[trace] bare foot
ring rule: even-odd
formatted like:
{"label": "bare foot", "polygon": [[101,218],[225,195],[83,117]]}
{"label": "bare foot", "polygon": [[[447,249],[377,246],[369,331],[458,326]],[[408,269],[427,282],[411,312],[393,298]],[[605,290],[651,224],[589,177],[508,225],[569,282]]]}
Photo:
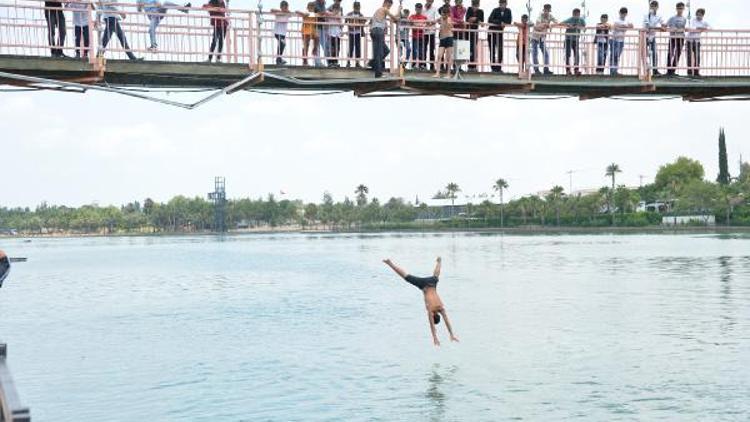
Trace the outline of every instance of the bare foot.
{"label": "bare foot", "polygon": [[435,74],[431,77],[435,78],[439,78],[440,76],[440,74],[438,73]]}

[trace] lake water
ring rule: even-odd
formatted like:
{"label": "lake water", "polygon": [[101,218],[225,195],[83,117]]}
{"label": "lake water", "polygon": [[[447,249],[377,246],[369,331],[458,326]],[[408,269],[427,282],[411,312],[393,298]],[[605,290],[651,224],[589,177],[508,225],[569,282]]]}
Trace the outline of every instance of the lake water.
{"label": "lake water", "polygon": [[[16,264],[0,292],[0,339],[9,344],[8,362],[24,405],[30,406],[33,421],[314,421],[318,420],[453,421],[550,420],[579,417],[590,420],[746,420],[750,419],[750,240],[747,235],[614,235],[514,236],[467,234],[389,234],[381,235],[249,235],[245,236],[120,238],[0,240],[0,246],[12,256],[27,256],[30,262]],[[438,254],[444,261],[439,291],[461,343],[450,343],[442,323],[438,327],[443,347],[432,346],[420,291],[400,279],[380,262],[387,256],[417,275],[428,275]]]}

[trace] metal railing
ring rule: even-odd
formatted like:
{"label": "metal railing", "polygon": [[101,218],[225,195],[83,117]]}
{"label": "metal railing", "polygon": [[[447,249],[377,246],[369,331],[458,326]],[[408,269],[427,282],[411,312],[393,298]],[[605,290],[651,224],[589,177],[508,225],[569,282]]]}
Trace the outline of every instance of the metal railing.
{"label": "metal railing", "polygon": [[[304,19],[294,11],[286,15],[242,9],[217,9],[223,16],[210,16],[207,8],[185,7],[163,3],[163,9],[148,9],[133,3],[106,3],[77,0],[50,7],[38,0],[22,0],[13,3],[0,2],[0,55],[51,56],[61,53],[70,57],[79,57],[97,66],[97,55],[112,59],[139,59],[168,62],[204,62],[211,58],[225,63],[242,64],[254,69],[267,65],[351,67],[368,67],[372,50],[368,24],[355,23],[340,15]],[[473,27],[454,30],[454,38],[471,42],[472,58],[463,62],[462,69],[481,73],[506,72],[527,79],[547,69],[551,74],[622,75],[650,81],[656,72],[696,76],[723,77],[750,76],[750,30],[710,30],[703,32],[672,34],[665,32],[648,33],[644,30],[632,29],[620,34],[596,35],[596,28],[586,28],[579,34],[565,34],[565,28],[551,28],[541,39],[520,24],[508,25],[502,30],[492,29],[485,23]],[[395,73],[433,69],[438,40],[437,24],[425,21],[402,20],[398,23],[391,23],[386,32],[386,45],[390,51],[385,61],[386,68]],[[102,10],[102,4],[117,10]],[[109,38],[106,49],[102,48],[105,38]],[[657,66],[652,65],[655,53]]]}
{"label": "metal railing", "polygon": [[0,422],[30,422],[30,412],[28,408],[21,406],[19,398],[10,372],[6,364],[7,348],[6,344],[0,342]]}

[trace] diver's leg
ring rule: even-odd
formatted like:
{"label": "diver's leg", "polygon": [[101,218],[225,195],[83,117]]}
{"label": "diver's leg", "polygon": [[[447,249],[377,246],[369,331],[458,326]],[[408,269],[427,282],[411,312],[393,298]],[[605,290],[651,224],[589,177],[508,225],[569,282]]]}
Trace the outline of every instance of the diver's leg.
{"label": "diver's leg", "polygon": [[407,274],[404,270],[395,264],[389,259],[386,259],[382,261],[394,270],[397,274],[403,278],[406,278]]}

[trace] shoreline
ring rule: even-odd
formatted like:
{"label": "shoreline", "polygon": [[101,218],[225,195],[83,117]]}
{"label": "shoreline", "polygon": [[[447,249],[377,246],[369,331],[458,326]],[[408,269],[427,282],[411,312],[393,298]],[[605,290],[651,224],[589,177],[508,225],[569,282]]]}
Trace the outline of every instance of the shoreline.
{"label": "shoreline", "polygon": [[112,234],[90,233],[21,234],[15,235],[0,234],[0,239],[16,239],[20,240],[70,238],[169,237],[218,236],[265,235],[274,234],[367,234],[390,233],[396,234],[443,233],[492,234],[527,235],[576,235],[599,234],[717,234],[750,233],[750,226],[721,226],[703,227],[699,226],[669,227],[653,226],[647,227],[572,227],[526,226],[528,227],[494,228],[438,228],[434,227],[414,228],[352,229],[311,229],[289,228],[237,230],[232,230],[225,233],[204,232],[167,232],[145,233],[118,233]]}

